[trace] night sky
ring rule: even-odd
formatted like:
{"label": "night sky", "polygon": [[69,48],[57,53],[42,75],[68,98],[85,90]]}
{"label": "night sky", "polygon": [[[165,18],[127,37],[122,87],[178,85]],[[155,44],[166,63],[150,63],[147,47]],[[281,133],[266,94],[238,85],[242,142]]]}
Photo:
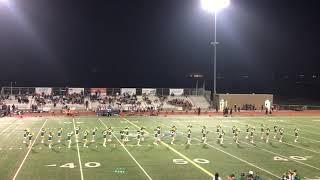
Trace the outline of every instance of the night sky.
{"label": "night sky", "polygon": [[[210,60],[211,53],[210,42],[213,38],[213,17],[201,8],[200,0],[60,0],[10,0],[10,5],[0,2],[0,85],[9,86],[11,81],[16,81],[18,86],[66,86],[89,87],[194,87],[194,81],[185,76],[189,73],[203,73],[207,80],[207,88],[210,88],[211,71]],[[232,0],[231,6],[218,14],[218,40],[220,44],[218,48],[218,92],[241,93],[274,93],[278,95],[295,97],[320,98],[317,91],[320,87],[320,21],[319,0]]]}

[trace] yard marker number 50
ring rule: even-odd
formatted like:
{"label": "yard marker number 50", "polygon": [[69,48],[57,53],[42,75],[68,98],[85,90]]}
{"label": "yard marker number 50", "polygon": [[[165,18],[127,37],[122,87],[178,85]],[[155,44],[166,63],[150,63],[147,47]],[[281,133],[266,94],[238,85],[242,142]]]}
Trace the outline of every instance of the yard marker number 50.
{"label": "yard marker number 50", "polygon": [[[210,163],[210,161],[205,159],[197,158],[192,160],[195,161],[193,162],[200,164],[206,164]],[[188,161],[187,161],[183,159],[173,159],[173,163],[180,165],[188,164]]]}

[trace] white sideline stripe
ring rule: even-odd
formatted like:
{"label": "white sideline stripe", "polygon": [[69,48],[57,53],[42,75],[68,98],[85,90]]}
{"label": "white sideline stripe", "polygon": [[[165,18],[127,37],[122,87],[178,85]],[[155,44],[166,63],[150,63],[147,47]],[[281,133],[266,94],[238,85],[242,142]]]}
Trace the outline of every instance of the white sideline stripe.
{"label": "white sideline stripe", "polygon": [[[214,175],[210,172],[190,159],[190,158],[187,157],[175,149],[162,141],[161,140],[161,144],[165,146],[180,156],[186,160],[190,163],[194,165],[196,167],[201,170],[205,173],[211,177],[214,177]],[[123,118],[125,120],[134,126],[138,128],[140,128],[140,127],[128,120],[129,119]]]}
{"label": "white sideline stripe", "polygon": [[[271,175],[275,177],[280,179],[281,177],[278,176],[270,172],[269,171],[259,167],[258,166],[247,161],[240,158],[225,151],[215,147],[209,144],[205,144],[209,146],[210,146],[210,147],[215,149],[234,158],[249,165],[254,167]],[[197,138],[192,138],[194,139],[200,142],[201,142],[201,140]],[[171,127],[167,125],[165,125],[167,124],[159,123],[167,127]],[[184,134],[185,134],[185,133],[178,131],[179,133]]]}
{"label": "white sideline stripe", "polygon": [[[77,136],[75,136],[76,140],[77,151],[78,155],[79,165],[81,177],[81,180],[84,180],[82,166],[81,158],[79,149],[78,140]],[[74,132],[75,134],[75,121],[73,118],[73,122]]]}
{"label": "white sideline stripe", "polygon": [[19,167],[14,176],[12,179],[13,180],[15,180],[23,165],[32,149],[33,146],[37,139],[40,134],[41,129],[44,127],[48,119],[47,118],[39,130],[38,133],[30,147],[25,156]]}
{"label": "white sideline stripe", "polygon": [[[139,167],[148,178],[149,180],[153,180],[152,179],[140,164],[132,155],[117,137],[112,133],[112,134],[115,138],[121,145],[125,150],[128,154],[134,161]],[[104,122],[103,123],[101,119],[98,120],[107,128],[106,124]]]}

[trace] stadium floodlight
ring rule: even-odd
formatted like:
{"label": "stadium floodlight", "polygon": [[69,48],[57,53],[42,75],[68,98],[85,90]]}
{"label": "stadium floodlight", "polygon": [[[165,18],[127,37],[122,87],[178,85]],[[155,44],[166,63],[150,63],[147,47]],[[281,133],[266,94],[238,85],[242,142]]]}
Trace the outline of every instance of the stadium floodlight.
{"label": "stadium floodlight", "polygon": [[0,3],[7,4],[9,3],[9,0],[0,0]]}
{"label": "stadium floodlight", "polygon": [[201,0],[202,8],[207,11],[211,13],[217,13],[218,11],[228,7],[230,4],[230,0]]}
{"label": "stadium floodlight", "polygon": [[204,10],[212,14],[214,14],[213,19],[214,17],[214,41],[210,44],[214,47],[213,66],[213,90],[214,97],[216,94],[216,67],[217,49],[216,50],[217,46],[219,43],[217,41],[217,29],[216,31],[217,25],[217,13],[223,9],[227,8],[230,4],[230,0],[201,0],[201,5]]}

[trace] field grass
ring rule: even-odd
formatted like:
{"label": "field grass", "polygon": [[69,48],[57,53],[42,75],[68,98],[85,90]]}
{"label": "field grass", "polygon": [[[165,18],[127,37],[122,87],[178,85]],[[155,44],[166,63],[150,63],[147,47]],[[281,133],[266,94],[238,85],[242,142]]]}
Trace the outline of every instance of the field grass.
{"label": "field grass", "polygon": [[[20,119],[14,118],[0,118],[0,180],[16,179],[21,180],[49,180],[53,179],[88,180],[107,179],[118,180],[140,180],[144,179],[165,180],[169,179],[180,180],[200,180],[211,179],[214,172],[219,172],[223,180],[232,173],[238,175],[242,172],[246,173],[251,170],[260,174],[263,179],[278,179],[289,169],[296,169],[303,179],[320,179],[320,117],[232,117],[228,118],[220,117],[176,116],[164,117],[157,117],[74,117],[33,117]],[[72,136],[72,147],[67,149],[66,133],[74,131],[74,127],[79,125],[84,130],[92,130],[94,126],[98,128],[96,142],[89,143],[89,148],[83,147],[82,139],[83,133],[79,137],[79,143],[76,143],[76,137]],[[263,123],[272,130],[275,124],[285,129],[285,135],[282,143],[273,139],[267,145],[260,137],[260,123]],[[41,126],[56,133],[58,128],[63,127],[63,141],[59,144],[55,135],[53,148],[49,150],[47,141],[41,145],[41,138],[38,136]],[[102,130],[106,129],[106,126],[112,126],[114,130],[114,137],[107,147],[102,147]],[[34,134],[33,140],[36,140],[30,150],[27,145],[22,143],[23,139],[23,131],[28,127]],[[255,144],[251,144],[245,137],[245,128],[247,124],[256,127]],[[124,146],[116,139],[120,139],[119,131],[125,127],[130,127],[130,141]],[[136,145],[137,141],[135,138],[137,129],[142,126],[146,127],[147,133],[145,140],[140,147]],[[219,123],[226,132],[224,146],[217,143],[216,127]],[[158,146],[154,145],[153,131],[160,124],[163,134],[162,141]],[[204,145],[200,143],[201,135],[200,130],[203,125],[207,126],[210,131],[208,135],[208,144]],[[231,129],[233,125],[240,127],[240,146],[233,142]],[[171,138],[167,135],[169,130],[174,124],[178,130],[175,145],[170,144]],[[192,125],[192,146],[186,146],[186,137],[187,125]],[[300,128],[299,143],[294,143],[293,128]],[[87,139],[91,140],[91,132]]]}

